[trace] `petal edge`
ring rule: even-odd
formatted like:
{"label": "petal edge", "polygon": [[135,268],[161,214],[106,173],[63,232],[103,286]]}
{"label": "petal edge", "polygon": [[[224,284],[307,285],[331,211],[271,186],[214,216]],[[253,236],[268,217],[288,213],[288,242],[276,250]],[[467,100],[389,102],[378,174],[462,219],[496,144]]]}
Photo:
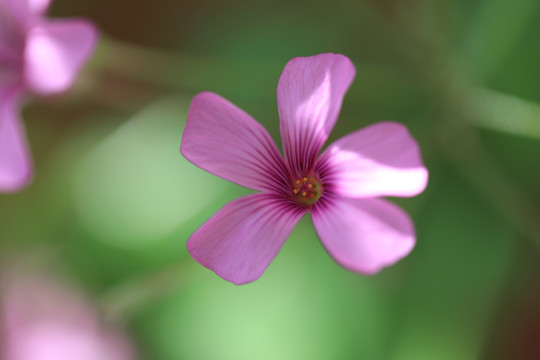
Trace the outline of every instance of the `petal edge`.
{"label": "petal edge", "polygon": [[367,197],[390,196],[408,197],[418,195],[426,188],[428,179],[428,172],[423,163],[418,145],[405,126],[395,122],[381,122],[369,126],[348,135],[332,143],[319,158],[316,167],[321,175],[329,185],[332,191],[342,196],[356,198]]}
{"label": "petal edge", "polygon": [[182,138],[180,152],[190,161],[197,166],[216,175],[245,187],[260,191],[269,190],[275,190],[287,185],[287,176],[284,162],[274,142],[264,127],[257,122],[253,118],[230,102],[218,95],[210,92],[203,92],[193,98]]}
{"label": "petal edge", "polygon": [[410,253],[416,243],[414,226],[408,214],[393,203],[380,199],[349,199],[336,197],[322,207],[312,213],[312,221],[321,241],[328,252],[339,264],[353,271],[364,274],[375,274],[384,268],[392,265]]}
{"label": "petal edge", "polygon": [[326,53],[308,57],[300,57],[294,58],[287,63],[279,80],[277,90],[277,100],[280,119],[280,128],[285,158],[291,168],[300,172],[312,166],[321,148],[331,132],[339,114],[344,96],[352,82],[356,72],[355,68],[349,58],[341,54]]}
{"label": "petal edge", "polygon": [[50,95],[67,90],[73,83],[79,71],[90,56],[94,49],[97,41],[97,30],[92,23],[82,20],[62,20],[48,21],[39,26],[35,26],[28,34],[24,57],[25,61],[25,79],[29,88],[42,95]]}
{"label": "petal edge", "polygon": [[9,193],[20,191],[31,181],[33,175],[32,162],[23,125],[17,113],[17,95],[11,94],[0,99],[0,192]]}
{"label": "petal edge", "polygon": [[282,199],[263,193],[259,193],[242,197],[227,204],[194,233],[188,241],[187,248],[192,257],[203,266],[208,268],[224,279],[239,285],[251,282],[259,278],[279,251],[296,224],[305,213],[293,206],[289,206]]}

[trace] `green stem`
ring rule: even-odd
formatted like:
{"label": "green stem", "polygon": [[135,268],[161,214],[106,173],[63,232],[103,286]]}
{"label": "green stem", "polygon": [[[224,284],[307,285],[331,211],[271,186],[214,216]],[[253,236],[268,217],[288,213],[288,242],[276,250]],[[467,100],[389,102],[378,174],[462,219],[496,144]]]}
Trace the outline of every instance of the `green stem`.
{"label": "green stem", "polygon": [[501,131],[517,135],[540,138],[540,105],[533,102],[528,101],[512,96],[503,94],[489,89],[480,88],[472,91],[469,94],[471,101],[471,116],[467,119],[473,125],[489,129]]}
{"label": "green stem", "polygon": [[151,303],[166,295],[183,287],[189,282],[189,265],[183,262],[170,265],[148,275],[133,279],[116,286],[101,296],[100,303],[100,307],[106,317],[113,318],[129,318],[135,313],[139,312]]}
{"label": "green stem", "polygon": [[453,117],[449,116],[445,120],[445,124],[439,128],[438,135],[443,152],[465,179],[496,209],[498,213],[536,247],[540,250],[540,227],[537,221],[540,215],[539,210],[509,177],[501,170],[491,154],[483,147],[474,130],[469,127],[455,124]]}

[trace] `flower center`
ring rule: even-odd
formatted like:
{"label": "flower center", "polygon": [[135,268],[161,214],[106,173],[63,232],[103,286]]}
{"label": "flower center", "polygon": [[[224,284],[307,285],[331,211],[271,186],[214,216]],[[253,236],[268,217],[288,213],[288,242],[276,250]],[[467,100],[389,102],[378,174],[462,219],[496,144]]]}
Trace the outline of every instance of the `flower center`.
{"label": "flower center", "polygon": [[321,181],[317,177],[313,175],[305,176],[301,178],[294,180],[292,186],[293,199],[297,202],[305,206],[311,206],[317,202],[320,198],[323,191]]}

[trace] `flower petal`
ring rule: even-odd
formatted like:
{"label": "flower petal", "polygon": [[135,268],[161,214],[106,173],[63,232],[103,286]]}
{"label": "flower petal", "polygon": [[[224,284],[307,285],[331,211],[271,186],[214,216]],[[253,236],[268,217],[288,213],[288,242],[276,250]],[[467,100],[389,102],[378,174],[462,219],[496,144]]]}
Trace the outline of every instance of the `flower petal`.
{"label": "flower petal", "polygon": [[[34,269],[27,266],[13,266],[7,269],[2,268],[1,288],[0,327],[2,334],[2,346],[0,350],[0,358],[4,360],[123,360],[135,359],[132,346],[123,332],[111,326],[104,326],[92,304],[72,289],[43,274],[43,269]],[[18,258],[16,260],[28,263],[27,259]]]}
{"label": "flower petal", "polygon": [[28,184],[32,177],[32,164],[23,127],[17,113],[16,97],[12,95],[7,96],[5,94],[0,99],[0,192],[14,192],[19,190]]}
{"label": "flower petal", "polygon": [[28,2],[28,7],[31,12],[35,14],[43,14],[46,12],[50,5],[51,0],[27,0]]}
{"label": "flower petal", "polygon": [[316,167],[320,175],[328,185],[331,191],[346,197],[362,197],[395,196],[407,197],[416,195],[422,192],[427,185],[428,173],[423,164],[418,145],[409,133],[406,127],[398,123],[390,122],[382,122],[370,126],[346,136],[335,142],[322,154],[317,163]]}
{"label": "flower petal", "polygon": [[[43,15],[47,10],[50,4],[51,0],[3,0],[11,14],[24,23],[29,19],[36,15]],[[1,7],[1,1],[0,4]]]}
{"label": "flower petal", "polygon": [[229,203],[216,214],[192,235],[187,244],[188,250],[194,259],[202,265],[212,270],[221,277],[238,285],[250,282],[259,278],[278,252],[294,227],[305,212],[281,199],[268,194],[260,193],[243,197]]}
{"label": "flower petal", "polygon": [[[9,28],[13,29],[17,28],[17,31],[23,30],[26,27],[32,22],[34,18],[29,8],[28,0],[0,0],[0,12],[1,20],[2,24],[5,29]],[[9,24],[7,27],[5,23]]]}
{"label": "flower petal", "polygon": [[18,3],[14,2],[12,3],[0,0],[0,68],[4,68],[6,60],[7,61],[19,62],[20,52],[24,47],[24,27],[20,22],[14,11],[17,11]]}
{"label": "flower petal", "polygon": [[288,186],[288,178],[284,162],[275,144],[266,130],[250,116],[220,96],[209,92],[203,92],[193,98],[184,131],[181,144],[181,153],[194,164],[216,175],[246,187],[258,190],[268,190]]}
{"label": "flower petal", "polygon": [[34,91],[44,95],[57,93],[65,90],[71,86],[81,67],[91,54],[96,44],[97,34],[95,27],[89,22],[82,20],[74,20],[48,22],[42,26],[36,26],[29,32],[25,52],[25,78],[30,88]]}
{"label": "flower petal", "polygon": [[327,53],[309,57],[300,57],[290,60],[285,67],[278,84],[277,91],[277,99],[280,118],[280,129],[285,157],[291,168],[299,172],[311,168],[319,151],[329,135],[337,119],[342,103],[343,98],[355,75],[355,68],[351,61],[343,55]]}
{"label": "flower petal", "polygon": [[316,230],[324,246],[334,259],[343,266],[353,271],[366,274],[373,274],[385,267],[393,264],[408,254],[415,245],[414,225],[408,215],[401,209],[388,201],[380,199],[351,199],[335,197],[323,206],[312,211],[312,219]]}

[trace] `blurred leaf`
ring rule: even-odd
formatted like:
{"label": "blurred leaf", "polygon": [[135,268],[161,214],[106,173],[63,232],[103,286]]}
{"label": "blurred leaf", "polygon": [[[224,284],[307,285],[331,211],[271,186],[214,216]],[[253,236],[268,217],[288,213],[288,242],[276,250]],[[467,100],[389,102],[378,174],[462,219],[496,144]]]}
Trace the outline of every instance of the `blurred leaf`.
{"label": "blurred leaf", "polygon": [[201,170],[187,161],[179,152],[180,141],[188,107],[184,99],[170,98],[151,105],[119,128],[93,150],[82,160],[74,181],[74,191],[77,213],[83,226],[98,239],[117,246],[129,248],[137,248],[144,247],[162,239],[191,219],[230,189],[227,182]]}

